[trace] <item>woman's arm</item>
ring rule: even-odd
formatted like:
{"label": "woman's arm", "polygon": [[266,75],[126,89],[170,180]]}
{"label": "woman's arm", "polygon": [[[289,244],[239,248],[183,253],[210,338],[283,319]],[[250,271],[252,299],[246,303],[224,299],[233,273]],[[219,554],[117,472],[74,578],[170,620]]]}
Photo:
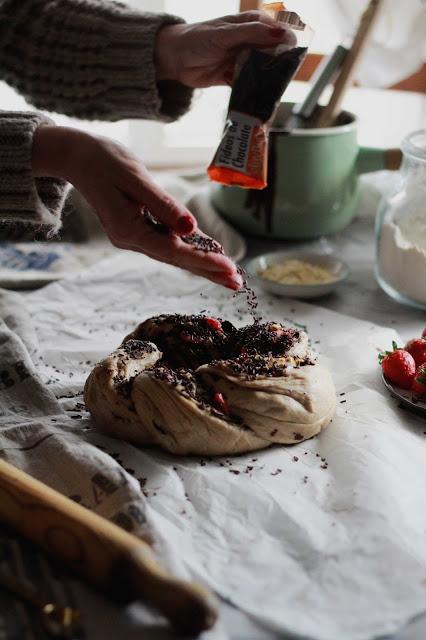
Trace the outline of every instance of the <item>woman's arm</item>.
{"label": "woman's arm", "polygon": [[162,27],[183,22],[178,18],[162,14],[141,13],[133,10],[121,3],[102,0],[0,0],[0,77],[20,92],[27,100],[38,108],[86,119],[116,120],[130,118],[139,118],[171,121],[183,114],[190,105],[192,90],[180,82],[167,78],[158,81],[154,62],[157,34]]}
{"label": "woman's arm", "polygon": [[41,114],[20,112],[0,112],[0,222],[15,226],[18,224],[22,231],[22,225],[38,231],[43,235],[50,235],[55,233],[61,225],[60,217],[68,189],[67,183],[58,177],[34,177],[32,164],[33,156],[33,140],[39,128],[53,124],[49,118]]}
{"label": "woman's arm", "polygon": [[[242,280],[234,263],[220,252],[197,250],[185,237],[197,230],[197,222],[187,208],[158,187],[140,161],[124,148],[113,141],[64,127],[40,126],[34,137],[32,160],[34,176],[53,176],[65,179],[76,187],[97,214],[112,244],[120,248],[140,252],[154,259],[180,267],[235,290],[242,286]],[[155,222],[144,211],[145,206],[153,215]]]}
{"label": "woman's arm", "polygon": [[242,48],[253,46],[270,47],[286,41],[288,31],[263,12],[247,12],[191,25],[174,16],[137,12],[121,3],[108,0],[0,0],[0,76],[39,108],[87,119],[115,120],[130,118],[142,118],[170,121],[185,113],[190,104],[193,88],[230,83],[237,55]]}
{"label": "woman's arm", "polygon": [[[249,12],[188,26],[171,17],[133,12],[121,4],[99,0],[15,0],[0,0],[0,75],[38,106],[86,118],[116,119],[136,116],[170,120],[184,111],[189,103],[192,88],[230,82],[237,54],[242,48],[252,46],[266,47],[286,41],[289,32],[277,26],[265,13]],[[66,194],[65,180],[72,183],[82,193],[97,212],[111,240],[118,246],[139,251],[187,269],[233,288],[241,287],[241,279],[231,261],[218,254],[197,252],[179,237],[197,227],[189,211],[158,188],[138,161],[117,145],[63,128],[56,129],[48,119],[36,114],[0,113],[0,221],[12,220],[44,226],[54,232],[60,227],[60,210]],[[174,233],[164,235],[154,234],[141,213],[144,206]]]}

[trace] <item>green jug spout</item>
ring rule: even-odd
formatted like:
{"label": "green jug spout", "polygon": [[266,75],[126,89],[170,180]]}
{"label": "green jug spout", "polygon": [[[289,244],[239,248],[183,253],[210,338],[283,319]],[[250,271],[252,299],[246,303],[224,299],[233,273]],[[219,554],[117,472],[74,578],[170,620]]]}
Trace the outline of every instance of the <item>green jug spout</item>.
{"label": "green jug spout", "polygon": [[370,173],[382,170],[399,170],[402,162],[402,152],[400,149],[396,148],[383,149],[371,147],[360,147],[356,162],[357,171],[360,174]]}

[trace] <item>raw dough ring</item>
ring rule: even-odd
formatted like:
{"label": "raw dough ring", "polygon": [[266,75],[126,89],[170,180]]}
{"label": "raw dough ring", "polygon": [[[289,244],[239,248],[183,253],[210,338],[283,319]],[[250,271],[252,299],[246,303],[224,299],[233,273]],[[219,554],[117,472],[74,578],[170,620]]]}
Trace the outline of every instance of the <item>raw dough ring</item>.
{"label": "raw dough ring", "polygon": [[330,372],[311,359],[306,333],[274,323],[254,325],[238,330],[231,323],[203,316],[186,316],[172,315],[152,318],[138,326],[134,332],[125,338],[119,349],[95,366],[85,385],[85,403],[99,428],[106,433],[142,445],[157,445],[174,454],[227,455],[251,451],[267,447],[274,443],[293,444],[315,436],[330,422],[336,407],[336,395]]}

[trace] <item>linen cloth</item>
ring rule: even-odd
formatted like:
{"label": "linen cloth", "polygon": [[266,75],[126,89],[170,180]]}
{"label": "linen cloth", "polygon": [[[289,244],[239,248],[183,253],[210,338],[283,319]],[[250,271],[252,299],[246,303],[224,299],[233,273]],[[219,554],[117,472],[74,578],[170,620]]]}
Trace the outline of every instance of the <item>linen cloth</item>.
{"label": "linen cloth", "polygon": [[[154,539],[159,560],[177,574],[197,578],[266,627],[280,634],[319,640],[363,640],[394,631],[424,609],[424,582],[426,578],[426,485],[424,421],[398,409],[382,387],[376,353],[398,338],[394,332],[311,305],[259,295],[265,317],[307,328],[323,363],[332,370],[340,399],[334,421],[319,438],[291,447],[279,447],[230,459],[176,458],[156,450],[144,450],[99,434],[84,409],[81,393],[85,380],[95,362],[115,348],[127,332],[144,319],[157,313],[210,311],[241,324],[249,320],[242,297],[235,300],[230,292],[143,257],[122,252],[83,273],[25,296],[3,291],[0,300],[1,333],[0,338],[1,383],[0,452],[7,460],[75,500],[137,534],[148,530]],[[83,598],[87,638],[94,637],[92,614]],[[219,625],[208,637],[227,637]],[[147,612],[139,609],[138,620],[151,620]]]}

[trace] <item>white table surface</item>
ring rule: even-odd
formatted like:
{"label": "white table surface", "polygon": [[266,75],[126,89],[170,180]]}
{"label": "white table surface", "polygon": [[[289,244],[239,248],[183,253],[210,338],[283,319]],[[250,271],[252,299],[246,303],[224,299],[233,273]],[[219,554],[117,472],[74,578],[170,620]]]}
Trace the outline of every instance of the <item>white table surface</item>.
{"label": "white table surface", "polygon": [[[374,242],[373,220],[371,216],[361,217],[338,236],[324,240],[329,247],[344,258],[350,267],[351,273],[347,282],[341,286],[337,293],[322,299],[319,303],[326,308],[384,325],[390,325],[398,331],[404,340],[420,332],[426,324],[426,314],[401,306],[386,296],[380,289],[373,276]],[[150,624],[143,623],[139,604],[126,608],[109,606],[103,598],[79,583],[74,582],[74,591],[88,615],[89,624],[81,640],[140,640],[177,640],[177,636],[164,626],[164,622],[154,618]],[[295,637],[277,635],[261,628],[251,621],[246,615],[225,603],[220,602],[220,621],[214,634],[205,634],[202,640],[293,640]],[[426,612],[425,616],[413,621],[395,636],[386,640],[424,640],[426,636]],[[249,255],[286,246],[283,241],[273,242],[248,239]],[[146,620],[146,612],[142,618]]]}
{"label": "white table surface", "polygon": [[[323,299],[318,304],[341,313],[395,328],[404,340],[416,335],[426,324],[426,313],[403,307],[387,297],[378,286],[373,275],[374,251],[373,221],[371,216],[361,217],[339,236],[327,240],[331,248],[349,264],[351,271],[349,279],[340,288],[337,293]],[[344,107],[358,112],[360,121],[360,143],[369,145],[396,146],[409,131],[426,126],[426,97],[414,94],[409,97],[401,92],[389,92],[354,89],[349,93]],[[76,591],[84,599],[85,607],[91,611],[91,620],[96,620],[81,638],[89,640],[140,640],[172,640],[177,637],[156,620],[148,628],[141,624],[137,608],[109,608],[110,614],[106,616],[104,607],[100,606],[102,598],[78,583],[74,583]],[[220,629],[213,640],[278,640],[278,636],[261,629],[251,622],[248,617],[224,603],[220,605]],[[426,636],[426,614],[414,621],[393,638],[387,640],[424,640]],[[249,255],[285,247],[285,242],[270,242],[248,239]],[[288,96],[289,101],[303,98],[306,87],[303,83],[295,83]],[[99,609],[99,619],[92,615]],[[281,635],[279,640],[292,640]],[[205,639],[210,640],[210,634],[206,634]]]}
{"label": "white table surface", "polygon": [[[418,334],[426,325],[426,313],[402,306],[391,299],[381,290],[374,277],[374,222],[370,211],[364,216],[364,206],[361,199],[360,210],[360,217],[339,235],[321,241],[347,262],[350,268],[350,276],[336,293],[315,303],[335,311],[385,326],[391,326],[396,329],[404,340]],[[224,631],[223,640],[293,640],[292,637],[274,634],[258,627],[244,614],[225,603],[221,603],[220,612],[220,625]],[[178,637],[163,629],[139,629],[138,633],[129,618],[121,614],[114,620],[109,620],[107,625],[103,624],[90,635],[90,640],[112,640],[118,637],[119,628],[122,640],[131,640],[142,637],[147,640],[173,640]],[[426,636],[426,612],[424,617],[412,622],[396,636],[385,640],[424,640]],[[248,238],[248,257],[267,251],[283,249],[287,246],[294,248],[295,244],[282,241],[271,241]],[[371,202],[365,206],[370,210]],[[341,640],[351,640],[349,637]]]}
{"label": "white table surface", "polygon": [[[392,325],[404,340],[416,334],[426,325],[426,313],[403,307],[390,299],[379,289],[373,274],[374,238],[372,218],[359,219],[337,237],[326,239],[329,246],[346,260],[352,271],[347,282],[341,286],[337,293],[322,299],[319,303],[326,308],[383,325]],[[178,640],[177,636],[164,626],[164,622],[155,617],[147,627],[147,615],[140,615],[140,604],[127,608],[110,605],[104,598],[80,583],[61,578],[62,587],[68,594],[70,585],[82,608],[82,614],[89,623],[78,640]],[[220,606],[220,621],[214,634],[205,634],[202,640],[295,640],[290,636],[276,635],[257,626],[243,613],[221,601]],[[426,636],[426,619],[426,615],[411,623],[397,635],[386,640],[424,640]],[[0,589],[0,628],[3,620],[5,633],[7,628],[4,615],[22,615],[16,600],[6,598]],[[284,242],[249,241],[249,255],[286,246]],[[0,630],[0,638],[7,640],[44,640],[45,636],[2,635]]]}

